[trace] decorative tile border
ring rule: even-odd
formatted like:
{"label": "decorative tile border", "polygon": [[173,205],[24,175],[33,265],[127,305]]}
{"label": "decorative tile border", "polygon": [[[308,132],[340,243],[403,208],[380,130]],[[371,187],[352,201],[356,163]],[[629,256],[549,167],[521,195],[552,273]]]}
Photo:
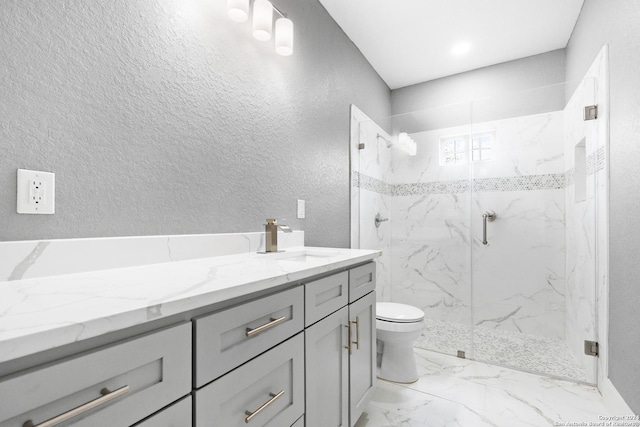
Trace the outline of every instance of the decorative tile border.
{"label": "decorative tile border", "polygon": [[572,168],[567,171],[566,171],[564,175],[565,179],[565,188],[570,187],[568,186],[574,185],[575,181],[575,168]]}
{"label": "decorative tile border", "polygon": [[474,191],[527,191],[542,190],[561,189],[565,188],[565,174],[544,174],[542,175],[537,175],[521,176],[501,178],[490,178],[474,180]]}
{"label": "decorative tile border", "polygon": [[[571,168],[564,173],[477,179],[473,180],[473,192],[556,190],[567,188],[575,183],[575,169]],[[395,196],[407,196],[431,194],[455,194],[470,192],[470,184],[468,180],[443,181],[402,184],[389,184],[380,180],[358,172],[353,172],[353,186],[381,194]],[[600,147],[597,153],[593,153],[587,157],[587,175],[591,175],[605,168],[605,156],[604,147]]]}
{"label": "decorative tile border", "polygon": [[358,172],[353,172],[353,187],[357,187],[362,189],[371,191],[377,193],[387,195],[392,195],[392,189],[393,185],[384,182],[380,180]]}
{"label": "decorative tile border", "polygon": [[[455,194],[470,192],[470,184],[468,180],[445,181],[407,184],[388,184],[360,173],[357,178],[354,177],[353,186],[381,194],[395,196],[406,196],[430,194]],[[473,191],[477,192],[492,191],[524,191],[562,189],[566,187],[566,174],[546,174],[544,175],[536,175],[512,177],[477,179],[473,181]]]}
{"label": "decorative tile border", "polygon": [[392,186],[392,196],[406,196],[430,194],[455,194],[469,192],[469,180],[458,180],[456,181],[444,181],[407,184],[397,184]]}

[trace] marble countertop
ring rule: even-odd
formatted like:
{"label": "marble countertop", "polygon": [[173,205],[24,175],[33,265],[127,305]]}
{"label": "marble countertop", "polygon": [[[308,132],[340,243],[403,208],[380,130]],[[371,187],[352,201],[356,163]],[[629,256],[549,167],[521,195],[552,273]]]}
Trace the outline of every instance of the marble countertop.
{"label": "marble countertop", "polygon": [[248,253],[199,259],[21,280],[0,282],[0,362],[6,361],[144,323],[274,287],[376,258],[381,252],[371,250],[300,247],[273,254]]}

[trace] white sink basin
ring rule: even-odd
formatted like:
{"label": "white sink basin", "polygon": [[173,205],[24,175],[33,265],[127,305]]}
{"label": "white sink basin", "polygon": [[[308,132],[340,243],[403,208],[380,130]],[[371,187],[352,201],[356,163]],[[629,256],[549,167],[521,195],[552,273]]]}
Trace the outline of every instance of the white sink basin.
{"label": "white sink basin", "polygon": [[300,262],[300,263],[320,260],[339,255],[340,251],[325,250],[317,249],[306,249],[302,250],[296,250],[286,251],[263,255],[274,258],[279,261],[286,262]]}

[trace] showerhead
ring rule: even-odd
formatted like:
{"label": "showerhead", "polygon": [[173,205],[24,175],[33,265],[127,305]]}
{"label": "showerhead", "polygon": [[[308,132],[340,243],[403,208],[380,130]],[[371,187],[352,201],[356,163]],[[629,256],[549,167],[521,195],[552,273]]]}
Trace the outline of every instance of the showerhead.
{"label": "showerhead", "polygon": [[389,148],[393,145],[392,144],[391,140],[386,138],[382,135],[378,133],[377,135],[377,139],[381,139],[386,142],[386,147]]}

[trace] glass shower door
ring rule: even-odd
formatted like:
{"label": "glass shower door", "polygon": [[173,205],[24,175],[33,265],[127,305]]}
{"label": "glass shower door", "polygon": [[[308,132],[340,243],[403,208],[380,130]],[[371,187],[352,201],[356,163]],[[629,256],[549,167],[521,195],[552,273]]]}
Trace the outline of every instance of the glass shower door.
{"label": "glass shower door", "polygon": [[[425,313],[425,330],[415,344],[418,348],[452,355],[471,354],[471,268],[470,247],[471,241],[470,218],[471,199],[468,155],[463,140],[470,130],[470,103],[460,103],[392,117],[390,127],[393,136],[389,178],[391,198],[390,208],[391,228],[390,242],[391,256],[392,301],[417,306]],[[415,142],[416,150],[406,149],[400,138]]]}
{"label": "glass shower door", "polygon": [[376,281],[377,301],[391,301],[391,259],[390,242],[391,230],[389,190],[388,178],[390,163],[390,151],[388,146],[391,142],[391,137],[380,124],[388,122],[388,117],[377,122],[371,119],[356,107],[352,105],[351,110],[351,135],[350,139],[351,155],[351,248],[376,249],[383,252],[377,260]]}
{"label": "glass shower door", "polygon": [[567,87],[563,84],[473,102],[469,147],[473,178],[471,210],[472,246],[472,310],[474,359],[527,371],[595,383],[596,358],[584,355],[583,340],[594,339],[595,327],[595,243],[594,174],[588,173],[588,160],[595,142],[590,137],[597,123],[582,120],[583,106],[593,104],[593,82],[584,81],[568,103],[564,102]]}

